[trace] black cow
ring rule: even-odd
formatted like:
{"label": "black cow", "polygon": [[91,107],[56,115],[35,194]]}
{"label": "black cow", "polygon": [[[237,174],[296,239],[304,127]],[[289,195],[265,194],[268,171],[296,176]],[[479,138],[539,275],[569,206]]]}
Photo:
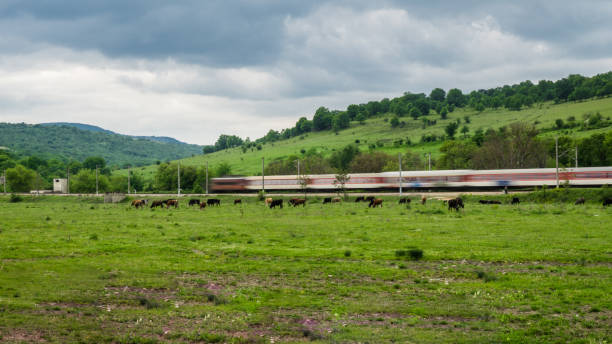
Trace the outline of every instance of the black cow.
{"label": "black cow", "polygon": [[213,206],[211,205],[220,206],[220,202],[222,202],[218,199],[214,199],[210,198],[212,199],[207,199],[207,202],[206,202],[208,206]]}
{"label": "black cow", "polygon": [[281,199],[277,199],[279,200],[274,200],[270,203],[269,208],[271,209],[277,207],[275,206],[279,206],[282,210],[283,206],[283,200]]}
{"label": "black cow", "polygon": [[332,198],[330,197],[326,197],[325,199],[324,197],[323,204],[330,203],[332,202]]}
{"label": "black cow", "polygon": [[158,201],[153,201],[151,204],[150,208],[163,207],[165,206],[166,202],[167,201],[163,201],[157,200]]}
{"label": "black cow", "polygon": [[464,206],[463,202],[461,198],[457,198],[449,200],[448,199],[447,205],[448,203],[448,209],[449,211],[453,209],[456,211],[459,211],[459,207],[464,208]]}
{"label": "black cow", "polygon": [[365,198],[365,202],[366,201],[370,202],[375,199],[375,197],[373,196],[369,196]]}
{"label": "black cow", "polygon": [[606,206],[612,205],[612,198],[604,198],[602,206],[603,204],[604,208]]}
{"label": "black cow", "polygon": [[499,201],[493,200],[479,200],[479,203],[484,204],[503,204]]}
{"label": "black cow", "polygon": [[192,199],[190,200],[189,201],[188,206],[198,205],[200,204],[200,200],[198,199]]}
{"label": "black cow", "polygon": [[406,197],[402,198],[400,198],[398,203],[401,204],[409,204],[411,201],[411,199]]}
{"label": "black cow", "polygon": [[355,201],[356,202],[360,202],[365,201],[365,197],[364,196],[360,196],[356,198]]}
{"label": "black cow", "polygon": [[242,203],[241,199],[235,199],[234,201],[234,205],[238,204],[242,204]]}
{"label": "black cow", "polygon": [[520,202],[520,199],[517,197],[513,197],[511,201],[511,203],[512,205],[517,204],[521,203]]}
{"label": "black cow", "polygon": [[576,200],[574,204],[577,205],[584,205],[585,203],[585,199],[584,197],[580,197],[580,198]]}

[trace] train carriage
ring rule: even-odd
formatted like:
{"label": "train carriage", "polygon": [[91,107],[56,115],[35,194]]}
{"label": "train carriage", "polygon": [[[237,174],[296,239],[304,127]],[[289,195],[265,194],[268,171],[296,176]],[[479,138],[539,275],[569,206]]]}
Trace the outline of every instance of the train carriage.
{"label": "train carriage", "polygon": [[[556,168],[545,168],[542,169],[469,170],[413,171],[401,171],[401,182],[403,188],[478,188],[503,187],[555,186],[557,182]],[[577,186],[596,186],[608,184],[612,184],[612,167],[587,167],[585,168],[565,168],[559,170],[559,183]],[[349,174],[349,178],[345,185],[345,189],[398,189],[400,181],[400,174],[398,170],[393,172]],[[215,192],[223,192],[256,191],[262,189],[262,177],[257,175],[252,177],[236,177],[216,178],[212,179],[212,187]],[[263,182],[266,190],[302,190],[302,180],[295,175],[284,175],[282,176],[265,176]],[[336,190],[335,180],[336,176],[332,174],[310,175],[304,176],[309,190]]]}

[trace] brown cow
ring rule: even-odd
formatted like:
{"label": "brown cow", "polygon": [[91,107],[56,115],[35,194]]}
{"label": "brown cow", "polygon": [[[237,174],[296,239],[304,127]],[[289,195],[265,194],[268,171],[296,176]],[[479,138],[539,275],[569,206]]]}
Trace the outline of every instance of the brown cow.
{"label": "brown cow", "polygon": [[383,200],[381,199],[372,199],[368,207],[370,208],[374,207],[375,208],[378,206],[382,207]]}
{"label": "brown cow", "polygon": [[428,197],[422,196],[421,200],[421,204],[424,205],[426,204],[427,198]]}
{"label": "brown cow", "polygon": [[272,198],[265,198],[265,200],[264,201],[266,206],[270,206],[268,205],[271,204],[273,200]]}
{"label": "brown cow", "polygon": [[577,205],[584,205],[585,203],[585,199],[584,197],[580,197],[580,198],[576,200],[574,204]]}
{"label": "brown cow", "polygon": [[144,208],[145,204],[145,201],[143,200],[133,200],[131,204],[131,206],[134,206],[136,208]]}
{"label": "brown cow", "polygon": [[178,208],[179,203],[178,200],[174,199],[169,199],[167,200],[166,201],[166,207],[168,208],[172,206],[175,206],[173,207]]}
{"label": "brown cow", "polygon": [[205,209],[207,205],[206,204],[205,202],[201,202],[199,208],[200,210]]}
{"label": "brown cow", "polygon": [[288,202],[291,204],[295,207],[299,205],[303,205],[305,208],[306,200],[304,199],[292,199]]}
{"label": "brown cow", "polygon": [[337,197],[333,198],[331,201],[333,202],[331,203],[336,203],[341,202],[341,198]]}

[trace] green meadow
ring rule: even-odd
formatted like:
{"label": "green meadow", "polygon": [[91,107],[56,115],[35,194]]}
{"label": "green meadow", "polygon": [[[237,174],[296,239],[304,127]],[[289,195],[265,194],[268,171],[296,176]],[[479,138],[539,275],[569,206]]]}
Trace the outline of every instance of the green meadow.
{"label": "green meadow", "polygon": [[465,197],[465,210],[449,212],[442,201],[431,199],[422,206],[414,195],[410,206],[398,205],[396,197],[386,196],[382,208],[370,209],[363,203],[322,204],[320,199],[310,196],[307,207],[268,209],[254,197],[243,197],[243,205],[231,205],[232,197],[221,197],[221,206],[202,210],[187,207],[187,199],[181,198],[179,209],[132,209],[128,203],[104,204],[100,198],[25,196],[22,202],[8,203],[8,197],[0,197],[0,341],[4,343],[37,342],[60,343],[293,343],[297,342],[372,343],[392,342],[401,343],[606,343],[612,341],[612,208],[590,199],[581,207],[571,202],[523,202],[517,206],[510,205],[508,196],[499,196],[503,205],[480,205],[476,196]]}
{"label": "green meadow", "polygon": [[[357,122],[352,122],[351,127],[336,134],[330,131],[308,133],[302,136],[263,145],[261,150],[254,149],[243,153],[239,147],[204,155],[200,155],[180,160],[182,165],[205,166],[207,161],[212,168],[225,161],[231,166],[233,174],[254,175],[261,172],[261,159],[264,158],[269,161],[294,155],[299,156],[302,150],[315,149],[326,158],[334,151],[359,140],[359,148],[363,151],[369,151],[369,145],[380,141],[384,145],[374,150],[394,154],[409,150],[422,156],[430,152],[435,160],[440,154],[441,141],[430,143],[419,143],[423,135],[444,135],[444,127],[452,121],[461,120],[460,128],[467,124],[470,131],[468,137],[480,128],[484,130],[491,128],[495,129],[520,121],[536,124],[537,129],[551,129],[556,119],[566,120],[573,115],[578,122],[582,121],[582,115],[589,113],[601,113],[604,118],[612,116],[612,97],[578,102],[569,102],[560,104],[546,103],[538,104],[520,111],[512,111],[501,108],[496,110],[490,109],[480,112],[467,108],[460,108],[449,114],[447,120],[441,120],[439,115],[430,114],[415,120],[407,116],[400,119],[406,123],[403,128],[391,128],[388,121],[392,115],[369,119],[362,125]],[[566,135],[578,138],[609,130],[609,128],[581,131],[574,129],[545,132],[541,136]],[[148,180],[152,179],[157,169],[156,164],[134,169]],[[409,139],[414,144],[409,147],[393,145],[398,139]],[[422,118],[438,121],[435,125],[422,128]],[[471,123],[465,123],[465,116],[469,117]],[[464,135],[458,132],[456,136],[460,139]],[[127,174],[127,170],[122,170],[117,173]]]}

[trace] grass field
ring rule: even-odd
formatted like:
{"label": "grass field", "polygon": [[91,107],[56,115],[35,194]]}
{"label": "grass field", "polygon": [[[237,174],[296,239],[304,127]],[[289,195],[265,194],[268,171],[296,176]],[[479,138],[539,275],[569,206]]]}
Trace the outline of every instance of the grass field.
{"label": "grass field", "polygon": [[[300,155],[300,150],[315,148],[324,156],[329,156],[334,149],[339,149],[358,140],[360,141],[359,148],[367,152],[369,144],[382,140],[386,146],[375,149],[395,154],[409,150],[422,155],[430,152],[435,160],[439,155],[440,142],[414,145],[410,147],[394,147],[393,141],[408,138],[414,143],[418,143],[423,134],[444,134],[444,128],[449,122],[461,119],[463,127],[465,116],[469,116],[471,123],[467,124],[472,135],[477,129],[497,128],[519,121],[530,123],[539,122],[537,128],[551,128],[558,117],[564,120],[573,115],[580,122],[583,114],[600,112],[604,117],[612,116],[612,97],[581,102],[570,102],[556,105],[551,103],[546,103],[519,111],[511,111],[504,109],[493,110],[488,109],[480,113],[469,108],[461,109],[449,114],[447,120],[440,120],[439,115],[429,115],[425,118],[437,119],[437,124],[423,129],[421,119],[416,121],[409,117],[402,118],[406,123],[406,127],[393,129],[382,117],[367,120],[365,126],[355,122],[351,123],[351,128],[340,131],[338,135],[330,131],[310,133],[301,138],[297,137],[264,145],[261,151],[256,150],[244,153],[238,148],[230,149],[180,160],[182,165],[204,166],[208,160],[210,166],[214,167],[223,162],[230,163],[233,174],[254,175],[261,172],[261,158],[265,157],[268,162],[278,158],[282,158],[292,155]],[[585,131],[553,132],[581,138],[610,128]],[[151,180],[157,168],[156,164],[135,169],[147,179]],[[127,169],[116,172],[127,174]],[[458,138],[462,135],[458,132]]]}
{"label": "grass field", "polygon": [[[475,197],[466,197],[466,209],[457,213],[448,212],[440,200],[403,207],[387,196],[383,208],[369,209],[362,202],[325,205],[314,199],[304,208],[267,209],[252,196],[234,207],[226,197],[219,208],[189,209],[183,199],[180,209],[134,210],[126,204],[102,204],[100,199],[46,196],[12,204],[0,196],[0,342],[108,343],[207,342],[255,343],[316,342],[522,343],[551,342],[605,343],[612,341],[612,210],[592,201],[583,206],[524,202],[519,205],[479,205]],[[410,260],[410,249],[422,249],[423,259]]]}

